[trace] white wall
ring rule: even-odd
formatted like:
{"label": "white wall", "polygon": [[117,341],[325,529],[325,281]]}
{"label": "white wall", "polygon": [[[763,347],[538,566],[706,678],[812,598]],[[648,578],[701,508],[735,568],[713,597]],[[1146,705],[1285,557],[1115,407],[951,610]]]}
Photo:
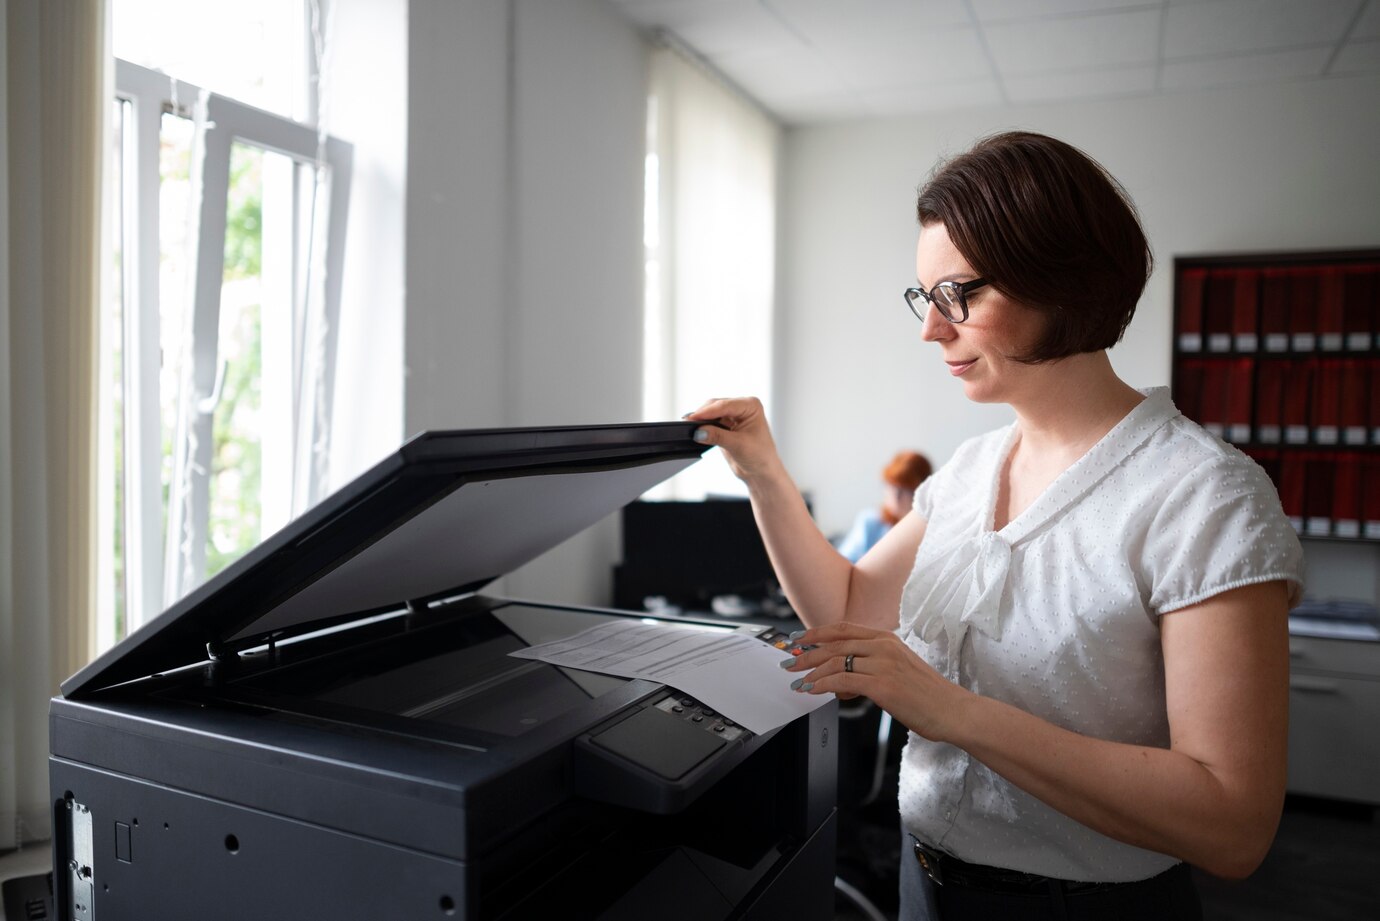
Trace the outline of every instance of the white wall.
{"label": "white wall", "polygon": [[1010,420],[1007,410],[967,403],[902,301],[901,290],[914,282],[915,192],[940,156],[960,152],[981,135],[1016,127],[1048,132],[1086,150],[1121,180],[1139,206],[1158,264],[1127,337],[1111,354],[1120,373],[1135,386],[1165,385],[1169,382],[1172,296],[1169,281],[1174,255],[1232,252],[1380,246],[1380,170],[1376,167],[1380,138],[1380,79],[1370,77],[1232,89],[1146,98],[934,114],[915,119],[857,122],[793,130],[786,143],[779,314],[780,374],[776,427],[783,454],[801,486],[814,493],[817,517],[826,531],[844,529],[857,509],[877,501],[879,468],[899,447],[915,447],[942,463],[961,440]]}
{"label": "white wall", "polygon": [[332,0],[329,6],[328,40],[322,105],[327,131],[353,144],[354,156],[346,244],[332,427],[329,488],[338,488],[398,446],[403,436],[403,339],[405,296],[404,265],[404,231],[408,110],[407,0]]}
{"label": "white wall", "polygon": [[[408,435],[425,429],[625,422],[638,419],[641,407],[642,213],[647,51],[642,38],[602,0],[496,0],[480,3],[415,0],[410,4],[406,237],[405,428]],[[520,597],[607,603],[617,536],[614,520],[608,520],[509,578],[498,589]]]}

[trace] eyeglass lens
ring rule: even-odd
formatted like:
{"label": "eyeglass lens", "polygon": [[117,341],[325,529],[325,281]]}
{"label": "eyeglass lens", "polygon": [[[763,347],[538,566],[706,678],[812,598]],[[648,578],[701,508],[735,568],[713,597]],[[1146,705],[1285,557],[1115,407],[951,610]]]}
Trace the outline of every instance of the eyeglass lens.
{"label": "eyeglass lens", "polygon": [[928,292],[918,288],[907,289],[906,297],[916,315],[923,320],[925,311],[929,304],[933,303],[944,317],[951,322],[961,322],[965,315],[963,294],[960,288],[954,282],[941,282]]}

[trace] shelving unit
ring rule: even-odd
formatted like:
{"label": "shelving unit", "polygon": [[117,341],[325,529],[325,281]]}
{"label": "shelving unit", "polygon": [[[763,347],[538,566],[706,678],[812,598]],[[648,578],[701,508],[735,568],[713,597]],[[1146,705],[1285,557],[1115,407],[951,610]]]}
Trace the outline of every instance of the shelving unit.
{"label": "shelving unit", "polygon": [[1286,513],[1301,536],[1380,542],[1380,249],[1337,252],[1248,254],[1175,258],[1174,333],[1171,386],[1175,403],[1185,414],[1256,459],[1276,483]]}

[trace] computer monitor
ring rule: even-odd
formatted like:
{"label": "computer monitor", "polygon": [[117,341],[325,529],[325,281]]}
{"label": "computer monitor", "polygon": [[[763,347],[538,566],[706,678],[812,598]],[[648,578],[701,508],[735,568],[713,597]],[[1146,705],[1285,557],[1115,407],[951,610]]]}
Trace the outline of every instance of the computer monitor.
{"label": "computer monitor", "polygon": [[777,581],[757,528],[749,500],[737,498],[712,498],[701,501],[635,501],[622,510],[622,564],[615,569],[615,606],[643,610],[649,597],[688,611],[711,611],[715,597],[736,596],[751,604],[773,598],[778,592]]}

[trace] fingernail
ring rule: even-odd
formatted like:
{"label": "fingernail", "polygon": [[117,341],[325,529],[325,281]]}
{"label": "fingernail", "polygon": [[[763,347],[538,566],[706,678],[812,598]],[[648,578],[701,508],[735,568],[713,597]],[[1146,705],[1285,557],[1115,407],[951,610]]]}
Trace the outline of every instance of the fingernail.
{"label": "fingernail", "polygon": [[796,661],[794,657],[793,657],[786,660],[779,662],[779,666],[784,669],[789,668],[794,665]]}
{"label": "fingernail", "polygon": [[706,443],[708,440],[708,433],[702,429],[697,429],[693,435],[693,440],[698,443]]}
{"label": "fingernail", "polygon": [[790,688],[793,690],[800,690],[804,685],[804,678],[799,678],[790,683]]}
{"label": "fingernail", "polygon": [[805,634],[808,630],[799,630],[794,632],[789,635],[788,639],[793,640],[797,639]]}
{"label": "fingernail", "polygon": [[803,692],[807,692],[813,689],[814,685],[808,682],[802,685],[799,690]]}

